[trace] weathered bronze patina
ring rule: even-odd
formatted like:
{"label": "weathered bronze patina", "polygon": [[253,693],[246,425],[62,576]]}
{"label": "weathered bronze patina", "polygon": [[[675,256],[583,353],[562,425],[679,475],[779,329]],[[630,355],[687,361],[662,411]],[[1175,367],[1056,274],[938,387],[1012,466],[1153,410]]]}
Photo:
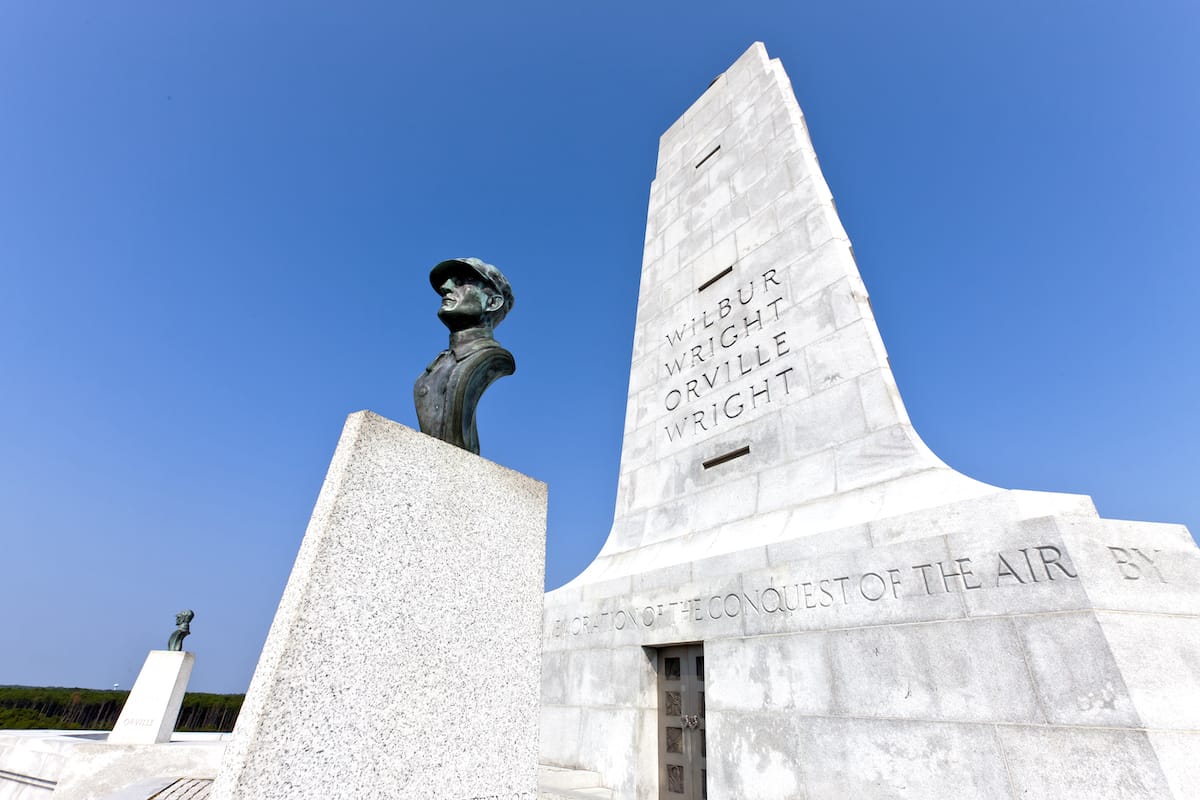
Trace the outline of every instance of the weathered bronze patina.
{"label": "weathered bronze patina", "polygon": [[478,403],[484,392],[494,381],[515,371],[514,357],[493,338],[493,331],[513,306],[513,294],[508,281],[496,267],[473,257],[441,261],[430,273],[431,286],[443,297],[438,316],[450,331],[449,348],[441,352],[414,384],[414,399],[420,428],[422,432],[477,454],[479,447],[475,416]]}
{"label": "weathered bronze patina", "polygon": [[190,634],[190,623],[194,618],[195,614],[191,609],[186,609],[176,614],[176,622],[177,628],[170,636],[167,649],[170,651],[183,651],[183,639]]}

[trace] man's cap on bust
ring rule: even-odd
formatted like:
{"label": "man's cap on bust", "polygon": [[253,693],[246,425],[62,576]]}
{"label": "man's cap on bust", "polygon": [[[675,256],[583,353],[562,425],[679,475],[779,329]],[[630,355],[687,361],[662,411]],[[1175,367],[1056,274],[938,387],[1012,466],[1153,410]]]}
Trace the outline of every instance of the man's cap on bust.
{"label": "man's cap on bust", "polygon": [[434,266],[430,274],[430,284],[438,292],[442,284],[449,278],[459,276],[483,282],[501,295],[505,301],[499,315],[502,319],[512,308],[514,299],[511,287],[508,281],[498,268],[479,259],[469,257],[445,260]]}

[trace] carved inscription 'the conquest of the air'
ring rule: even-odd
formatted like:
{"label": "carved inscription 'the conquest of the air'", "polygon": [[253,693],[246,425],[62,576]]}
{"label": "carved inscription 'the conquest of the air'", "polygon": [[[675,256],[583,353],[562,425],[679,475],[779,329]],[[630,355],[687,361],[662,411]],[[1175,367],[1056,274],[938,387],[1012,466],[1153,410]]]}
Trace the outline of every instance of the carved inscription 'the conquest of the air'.
{"label": "carved inscription 'the conquest of the air'", "polygon": [[663,429],[670,442],[705,433],[725,422],[736,420],[789,394],[798,387],[788,357],[793,351],[787,342],[787,332],[779,323],[785,300],[777,271],[771,268],[685,322],[668,330],[664,335],[670,348],[664,362],[666,390],[661,402],[670,414]]}
{"label": "carved inscription 'the conquest of the air'", "polygon": [[932,559],[925,562],[853,573],[795,577],[757,587],[750,583],[737,590],[670,598],[650,603],[612,599],[607,606],[550,620],[548,635],[554,638],[675,625],[685,625],[741,617],[835,612],[839,607],[894,602],[935,595],[1006,589],[1044,583],[1068,583],[1078,579],[1078,573],[1058,545],[1042,544],[981,556]]}

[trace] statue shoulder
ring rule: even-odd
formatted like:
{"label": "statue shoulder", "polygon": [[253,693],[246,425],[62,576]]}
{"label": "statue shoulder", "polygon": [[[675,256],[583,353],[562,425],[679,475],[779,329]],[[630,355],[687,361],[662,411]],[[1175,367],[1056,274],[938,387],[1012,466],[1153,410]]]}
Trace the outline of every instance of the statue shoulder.
{"label": "statue shoulder", "polygon": [[501,374],[512,374],[515,370],[515,360],[511,352],[494,340],[487,340],[476,344],[467,352],[460,355],[461,361],[470,361],[472,365],[482,366],[486,364],[490,369]]}

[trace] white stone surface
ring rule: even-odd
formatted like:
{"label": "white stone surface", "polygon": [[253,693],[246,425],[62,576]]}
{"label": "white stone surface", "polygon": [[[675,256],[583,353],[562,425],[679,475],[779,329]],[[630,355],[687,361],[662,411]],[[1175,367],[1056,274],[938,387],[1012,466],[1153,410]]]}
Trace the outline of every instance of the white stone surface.
{"label": "white stone surface", "polygon": [[[582,770],[573,770],[541,765],[538,769],[538,782],[539,800],[558,800],[562,798],[587,797],[598,797],[611,798],[611,790],[602,789],[598,773]],[[592,790],[586,794],[580,790]]]}
{"label": "white stone surface", "polygon": [[[659,799],[656,648],[687,643],[704,645],[708,794],[712,798],[929,798],[1195,798],[1200,787],[1200,671],[1200,551],[1182,526],[1102,520],[1086,496],[1000,489],[965,477],[941,462],[920,440],[905,410],[858,270],[783,67],[756,43],[662,136],[650,203],[614,524],[603,550],[581,576],[545,597],[542,752],[547,764],[594,771],[616,800]],[[746,447],[748,454],[706,469],[703,462]]]}
{"label": "white stone surface", "polygon": [[147,744],[109,744],[106,731],[23,730],[0,732],[0,800],[98,800],[127,790],[130,786],[152,781],[164,786],[181,777],[211,778],[215,775],[229,735],[213,733],[176,733],[169,743]]}
{"label": "white stone surface", "polygon": [[114,744],[150,744],[170,741],[195,661],[193,652],[156,650],[150,652],[135,682],[119,717],[107,741]]}
{"label": "white stone surface", "polygon": [[54,800],[100,800],[122,792],[132,785],[154,778],[165,780],[167,785],[182,777],[210,779],[215,775],[227,743],[225,735],[217,734],[201,735],[170,742],[150,745],[113,745],[105,743],[82,743],[72,751],[54,794]]}
{"label": "white stone surface", "polygon": [[213,798],[248,800],[319,798],[533,798],[536,790],[540,639],[538,630],[544,572],[546,493],[544,484],[366,411],[348,419],[266,642],[213,793]]}

